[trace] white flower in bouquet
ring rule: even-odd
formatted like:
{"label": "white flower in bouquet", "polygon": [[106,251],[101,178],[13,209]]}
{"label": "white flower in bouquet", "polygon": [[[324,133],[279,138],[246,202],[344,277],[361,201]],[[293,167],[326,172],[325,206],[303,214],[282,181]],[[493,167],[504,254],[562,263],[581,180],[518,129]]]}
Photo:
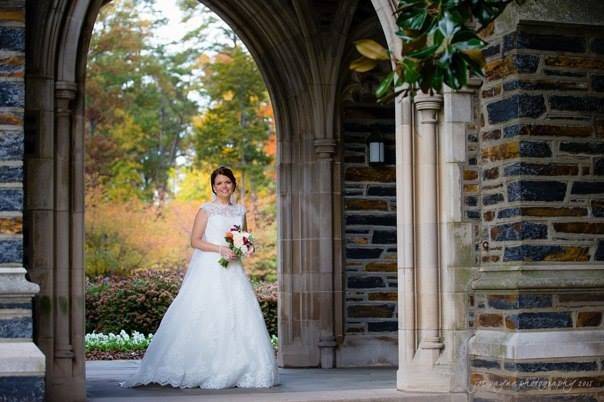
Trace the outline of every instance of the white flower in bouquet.
{"label": "white flower in bouquet", "polygon": [[243,245],[244,247],[244,238],[247,233],[243,232],[233,231],[233,243],[234,247],[239,248],[241,248]]}
{"label": "white flower in bouquet", "polygon": [[[225,239],[229,247],[237,257],[249,256],[254,248],[253,243],[253,237],[251,233],[243,231],[240,226],[234,225],[225,235]],[[222,267],[226,268],[229,261],[222,257],[218,261]]]}

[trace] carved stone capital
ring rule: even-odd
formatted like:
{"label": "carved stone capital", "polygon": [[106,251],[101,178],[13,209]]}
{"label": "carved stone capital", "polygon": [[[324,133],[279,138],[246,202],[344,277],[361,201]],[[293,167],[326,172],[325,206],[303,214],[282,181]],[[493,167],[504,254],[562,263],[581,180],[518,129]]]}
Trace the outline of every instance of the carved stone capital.
{"label": "carved stone capital", "polygon": [[319,139],[315,139],[313,143],[315,151],[319,159],[331,159],[334,154],[336,150],[336,141],[331,138],[321,138]]}
{"label": "carved stone capital", "polygon": [[432,95],[421,93],[416,95],[414,99],[414,103],[417,111],[428,110],[438,111],[442,108],[443,102],[443,96],[438,94]]}
{"label": "carved stone capital", "polygon": [[77,92],[77,85],[75,82],[67,81],[56,81],[55,86],[55,97],[58,99],[65,99],[70,100],[75,99]]}

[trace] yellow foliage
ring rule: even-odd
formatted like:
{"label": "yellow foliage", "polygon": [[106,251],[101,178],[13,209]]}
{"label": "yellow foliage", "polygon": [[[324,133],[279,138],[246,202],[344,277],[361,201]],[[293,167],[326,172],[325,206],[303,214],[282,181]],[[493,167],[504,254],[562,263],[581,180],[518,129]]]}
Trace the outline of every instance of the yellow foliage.
{"label": "yellow foliage", "polygon": [[350,64],[349,68],[354,71],[362,73],[365,72],[369,71],[376,67],[377,63],[377,61],[368,58],[363,56],[360,57],[360,58],[353,60]]}
{"label": "yellow foliage", "polygon": [[[186,175],[176,199],[168,201],[159,213],[156,207],[136,198],[132,198],[126,201],[109,201],[103,200],[101,188],[89,189],[87,194],[85,219],[87,236],[108,237],[117,240],[103,247],[113,247],[117,250],[102,250],[100,258],[97,250],[86,249],[86,270],[89,275],[104,275],[108,273],[126,273],[131,270],[148,269],[185,269],[194,250],[190,247],[190,235],[195,216],[200,205],[210,200],[209,172],[201,170],[192,170]],[[272,281],[277,279],[276,260],[276,196],[274,192],[267,191],[260,194],[255,202],[250,201],[246,206],[248,222],[256,240],[257,251],[255,255],[245,260],[244,265],[251,278]],[[107,267],[107,261],[102,261],[102,254],[112,253],[119,258],[109,259],[109,264],[121,265]]]}
{"label": "yellow foliage", "polygon": [[223,99],[226,101],[231,101],[234,97],[235,93],[231,90],[229,90],[224,93],[223,94]]}
{"label": "yellow foliage", "polygon": [[[86,231],[92,233],[104,232],[113,234],[123,242],[123,247],[132,250],[134,254],[139,254],[143,257],[137,265],[130,268],[141,269],[156,267],[174,269],[185,266],[192,253],[190,246],[190,233],[195,215],[200,203],[196,201],[172,201],[166,204],[159,215],[155,207],[135,198],[122,202],[118,201],[104,202],[100,199],[94,200],[94,194],[88,194],[87,199],[85,219],[86,223]],[[121,267],[110,267],[113,272],[122,272]],[[86,271],[90,272],[89,266]]]}
{"label": "yellow foliage", "polygon": [[387,50],[381,45],[377,42],[371,39],[362,39],[354,42],[355,46],[359,53],[368,58],[372,60],[385,61],[390,60],[389,54]]}
{"label": "yellow foliage", "polygon": [[233,57],[228,54],[224,53],[219,53],[215,56],[215,60],[217,63],[226,64],[230,64],[232,61],[233,63]]}

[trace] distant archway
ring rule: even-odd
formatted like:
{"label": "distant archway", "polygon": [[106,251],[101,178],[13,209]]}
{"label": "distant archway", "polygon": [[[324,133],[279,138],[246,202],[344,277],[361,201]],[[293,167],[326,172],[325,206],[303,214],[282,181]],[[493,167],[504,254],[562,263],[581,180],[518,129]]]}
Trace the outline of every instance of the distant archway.
{"label": "distant archway", "polygon": [[[336,9],[325,7],[327,18],[315,18],[311,5],[293,5],[288,2],[254,2],[203,0],[202,2],[227,22],[244,42],[254,57],[266,82],[274,106],[277,131],[278,263],[280,283],[279,334],[280,342],[279,365],[289,367],[334,367],[335,357],[334,267],[340,249],[339,239],[334,239],[334,207],[339,189],[334,189],[334,156],[336,148],[333,115],[339,62],[356,2],[342,2]],[[84,151],[83,147],[85,74],[87,50],[96,16],[106,0],[80,0],[71,2],[54,1],[28,10],[29,37],[26,118],[27,124],[26,177],[25,236],[26,264],[32,280],[42,287],[35,301],[35,340],[47,357],[47,395],[50,400],[84,400],[84,271],[83,248],[84,226]],[[373,1],[381,20],[391,20],[390,1]],[[334,31],[342,40],[329,43],[321,39],[326,35],[332,38]]]}

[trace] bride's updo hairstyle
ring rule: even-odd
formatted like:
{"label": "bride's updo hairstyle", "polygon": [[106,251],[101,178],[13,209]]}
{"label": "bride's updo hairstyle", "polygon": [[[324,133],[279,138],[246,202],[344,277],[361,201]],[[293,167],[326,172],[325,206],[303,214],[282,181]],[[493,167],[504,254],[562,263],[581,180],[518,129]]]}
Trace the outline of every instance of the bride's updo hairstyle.
{"label": "bride's updo hairstyle", "polygon": [[215,179],[218,175],[222,175],[227,177],[232,181],[233,185],[233,191],[235,190],[237,185],[235,177],[233,173],[229,168],[224,166],[220,166],[212,172],[211,177],[211,188],[213,193],[216,194],[214,190]]}

